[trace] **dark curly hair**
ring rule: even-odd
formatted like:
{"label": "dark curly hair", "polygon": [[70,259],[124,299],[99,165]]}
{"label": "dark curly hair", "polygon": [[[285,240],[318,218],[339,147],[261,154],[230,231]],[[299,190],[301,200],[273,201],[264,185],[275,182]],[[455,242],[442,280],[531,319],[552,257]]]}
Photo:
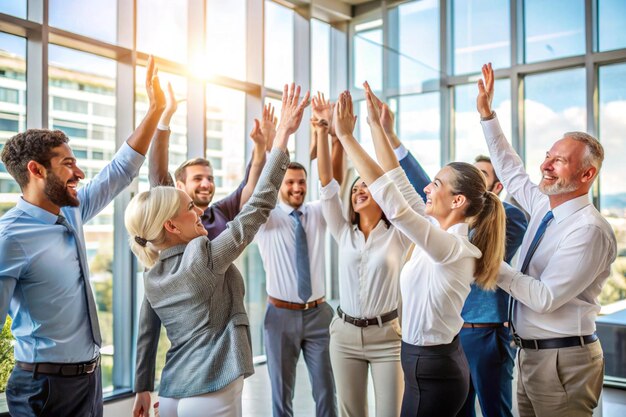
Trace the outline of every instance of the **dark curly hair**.
{"label": "dark curly hair", "polygon": [[68,138],[61,130],[33,129],[29,129],[24,132],[18,134],[10,138],[5,144],[2,150],[1,158],[8,171],[22,189],[28,184],[29,178],[27,166],[28,162],[33,160],[43,165],[46,169],[50,169],[50,160],[55,154],[52,149],[68,142]]}

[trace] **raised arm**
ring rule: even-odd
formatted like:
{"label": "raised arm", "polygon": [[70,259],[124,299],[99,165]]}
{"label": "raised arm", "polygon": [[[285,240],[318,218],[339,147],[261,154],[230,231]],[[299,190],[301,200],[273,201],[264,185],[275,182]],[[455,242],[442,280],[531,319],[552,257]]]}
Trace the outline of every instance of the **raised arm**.
{"label": "raised arm", "polygon": [[261,225],[266,222],[270,212],[275,207],[279,187],[289,162],[287,143],[289,136],[296,132],[302,120],[304,110],[308,104],[309,93],[306,94],[302,101],[299,101],[300,88],[292,84],[289,90],[286,85],[283,94],[283,102],[281,114],[281,119],[270,156],[252,196],[241,212],[229,225],[227,229],[209,244],[212,255],[209,260],[209,267],[218,273],[224,272],[252,240]]}
{"label": "raised arm", "polygon": [[165,108],[166,104],[165,96],[160,86],[158,75],[158,71],[155,66],[154,59],[150,56],[148,63],[145,85],[149,102],[149,106],[148,111],[139,125],[127,140],[127,144],[134,150],[142,155],[146,155],[159,120]]}
{"label": "raised arm", "polygon": [[161,117],[150,147],[149,156],[149,165],[148,174],[150,186],[153,187],[161,185],[166,185],[173,186],[174,183],[168,171],[169,155],[170,122],[177,109],[177,102],[174,91],[170,83],[168,84],[165,109]]}
{"label": "raised arm", "polygon": [[331,104],[325,99],[324,95],[318,92],[317,96],[312,98],[312,125],[317,138],[317,153],[318,173],[321,184],[324,187],[329,184],[333,177],[333,167],[331,163],[331,158],[328,140],[329,124],[331,116]]}
{"label": "raised arm", "polygon": [[261,121],[255,119],[255,125],[250,136],[255,145],[252,156],[250,169],[246,184],[242,191],[240,202],[240,210],[249,199],[252,194],[260,176],[265,163],[266,155],[267,143],[272,142],[276,132],[276,120],[274,116],[274,110],[272,105],[268,103],[264,107]]}
{"label": "raised arm", "polygon": [[334,128],[345,151],[352,161],[356,169],[368,186],[384,174],[383,170],[376,163],[367,153],[353,136],[353,132],[356,121],[356,117],[354,116],[352,99],[348,91],[344,91],[339,97],[333,117]]}
{"label": "raised arm", "polygon": [[380,120],[381,116],[379,110],[379,106],[380,100],[375,96],[368,83],[366,81],[364,84],[368,116],[367,120],[371,131],[376,155],[381,168],[386,172],[390,171],[398,167],[399,165],[397,158],[386,135]]}
{"label": "raised arm", "polygon": [[494,73],[490,63],[482,66],[483,79],[478,80],[477,109],[481,117],[481,122],[494,170],[507,191],[519,202],[523,209],[532,215],[535,202],[545,197],[531,181],[525,169],[522,161],[504,135],[495,114],[492,109],[492,103],[494,92]]}

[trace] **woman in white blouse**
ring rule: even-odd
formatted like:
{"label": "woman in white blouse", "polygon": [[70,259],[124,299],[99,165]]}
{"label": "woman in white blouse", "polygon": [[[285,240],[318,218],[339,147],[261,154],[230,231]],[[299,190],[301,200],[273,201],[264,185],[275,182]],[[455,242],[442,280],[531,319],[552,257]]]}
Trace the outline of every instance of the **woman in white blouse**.
{"label": "woman in white blouse", "polygon": [[[411,257],[403,268],[400,279],[403,324],[401,357],[405,386],[400,416],[455,416],[462,406],[468,394],[469,373],[466,360],[457,336],[463,323],[460,313],[472,282],[484,288],[495,288],[498,269],[504,257],[505,225],[504,210],[498,198],[486,189],[486,180],[479,170],[467,163],[452,163],[443,168],[425,189],[427,200],[424,210],[412,208],[414,190],[406,186],[406,176],[398,175],[401,169],[388,142],[380,139],[384,134],[369,85],[365,84],[368,109],[368,119],[375,142],[381,145],[375,149],[380,167],[369,156],[352,136],[353,114],[351,98],[347,92],[342,93],[336,107],[333,119],[336,132],[345,150],[389,221],[415,244]],[[438,222],[438,227],[424,217],[423,212]],[[468,236],[470,226],[473,230],[471,241]]]}
{"label": "woman in white blouse", "polygon": [[[368,371],[371,371],[374,384],[376,417],[395,417],[399,416],[404,384],[400,360],[401,332],[398,318],[399,292],[399,280],[402,262],[411,246],[411,241],[386,219],[379,205],[375,202],[362,179],[357,179],[352,186],[348,220],[344,217],[339,192],[340,185],[334,180],[328,140],[329,125],[332,115],[331,104],[319,95],[312,100],[313,126],[318,138],[317,149],[318,172],[322,187],[320,193],[323,214],[330,232],[340,247],[339,272],[340,304],[337,316],[330,325],[330,353],[337,390],[340,416],[366,416],[368,410],[367,391]],[[394,172],[397,181],[402,183],[402,192],[408,194],[412,188],[403,171]],[[413,192],[408,200],[410,205],[416,210],[423,210],[423,203],[417,193]]]}

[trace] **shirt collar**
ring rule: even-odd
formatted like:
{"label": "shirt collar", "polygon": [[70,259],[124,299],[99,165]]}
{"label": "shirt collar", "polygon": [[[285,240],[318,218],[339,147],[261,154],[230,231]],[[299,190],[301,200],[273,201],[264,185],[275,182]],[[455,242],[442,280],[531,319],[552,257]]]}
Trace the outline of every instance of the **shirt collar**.
{"label": "shirt collar", "polygon": [[556,223],[560,223],[571,215],[583,208],[591,204],[588,193],[581,196],[568,201],[560,205],[552,210]]}
{"label": "shirt collar", "polygon": [[295,210],[299,210],[302,214],[303,215],[305,215],[307,210],[306,209],[306,204],[303,204],[299,207],[295,208],[281,201],[278,202],[278,207],[282,210],[288,215]]}
{"label": "shirt collar", "polygon": [[40,221],[45,224],[54,224],[57,222],[58,216],[47,211],[24,200],[23,197],[20,197],[16,205],[18,209],[19,209],[26,213],[32,217]]}
{"label": "shirt collar", "polygon": [[447,232],[456,234],[464,236],[468,236],[469,229],[469,225],[467,223],[461,222],[463,223],[458,223],[449,227],[447,230]]}

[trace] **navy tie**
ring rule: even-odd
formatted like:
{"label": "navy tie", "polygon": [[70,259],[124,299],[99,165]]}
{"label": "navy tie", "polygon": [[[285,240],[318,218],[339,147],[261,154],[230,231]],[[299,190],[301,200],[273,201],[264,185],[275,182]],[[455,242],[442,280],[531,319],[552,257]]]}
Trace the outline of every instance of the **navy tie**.
{"label": "navy tie", "polygon": [[312,290],[310,274],[310,266],[307,239],[306,238],[306,234],[300,219],[303,213],[298,210],[293,210],[290,215],[294,221],[294,225],[296,249],[296,268],[298,288],[298,296],[306,303],[312,295]]}
{"label": "navy tie", "polygon": [[73,227],[67,222],[66,218],[59,214],[56,224],[64,226],[69,233],[73,236],[78,254],[81,276],[84,282],[84,290],[87,301],[90,324],[93,339],[96,345],[101,346],[102,340],[97,315],[97,310],[93,294],[88,279],[88,265],[83,252],[80,248],[79,240]]}
{"label": "navy tie", "polygon": [[[524,274],[527,274],[529,265],[531,260],[541,241],[549,224],[554,217],[553,213],[552,211],[548,211],[543,218],[531,243],[525,257],[520,271]],[[515,329],[513,323],[513,311],[516,301],[512,296],[509,300],[509,305],[508,320],[510,324],[512,330],[515,335]]]}

